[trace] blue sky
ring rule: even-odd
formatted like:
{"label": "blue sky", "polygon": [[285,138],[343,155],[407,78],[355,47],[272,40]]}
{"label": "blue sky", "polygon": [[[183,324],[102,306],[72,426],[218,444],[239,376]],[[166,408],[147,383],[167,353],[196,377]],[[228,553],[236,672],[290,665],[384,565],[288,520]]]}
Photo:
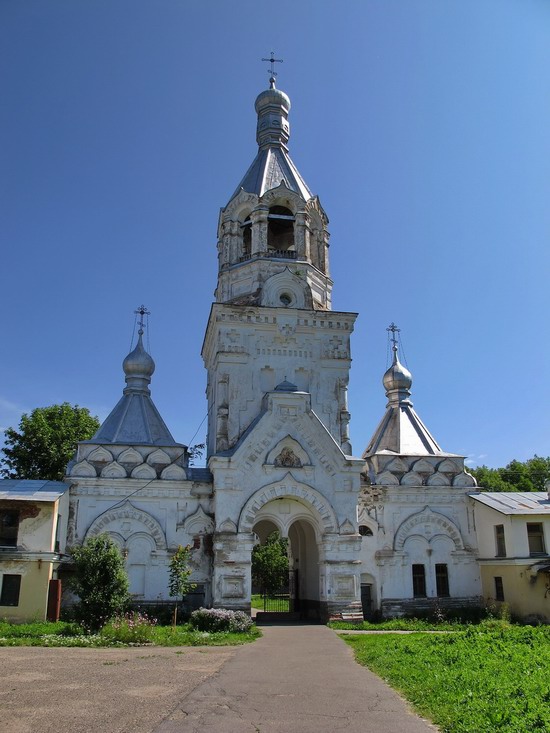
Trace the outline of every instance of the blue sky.
{"label": "blue sky", "polygon": [[259,60],[273,49],[280,58],[278,84],[292,98],[290,154],[311,189],[318,194],[330,220],[334,309],[360,312],[352,344],[353,364],[350,383],[351,433],[355,454],[361,454],[385,409],[381,379],[387,363],[386,326],[393,320],[401,327],[407,362],[413,374],[413,405],[443,448],[493,466],[550,452],[549,226],[550,221],[550,3],[545,0],[377,0],[260,2],[209,0],[2,0],[0,7],[0,138],[0,235],[3,257],[1,293],[3,357],[0,363],[0,427],[16,425],[22,411],[63,401],[84,405],[104,419],[125,386],[120,363],[130,348],[134,309],[143,302],[151,309],[150,345],[157,367],[152,384],[153,398],[177,441],[189,443],[206,412],[201,345],[216,281],[216,231],[218,215],[256,153],[254,98],[268,83],[267,65]]}

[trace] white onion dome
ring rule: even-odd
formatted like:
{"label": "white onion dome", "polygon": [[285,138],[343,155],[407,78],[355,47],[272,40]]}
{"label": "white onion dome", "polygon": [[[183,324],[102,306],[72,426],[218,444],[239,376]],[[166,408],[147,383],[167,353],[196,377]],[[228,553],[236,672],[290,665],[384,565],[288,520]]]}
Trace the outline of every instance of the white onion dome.
{"label": "white onion dome", "polygon": [[258,117],[256,138],[260,148],[267,146],[279,145],[286,149],[290,133],[288,114],[291,107],[290,99],[286,94],[275,87],[275,80],[272,76],[270,80],[270,88],[260,93],[255,102],[255,107]]}
{"label": "white onion dome", "polygon": [[152,357],[145,350],[142,339],[143,331],[139,329],[138,343],[132,352],[126,356],[123,362],[123,368],[125,375],[128,388],[141,389],[146,389],[155,370],[155,363]]}
{"label": "white onion dome", "polygon": [[397,346],[393,345],[393,363],[383,376],[383,383],[387,396],[391,399],[395,397],[400,401],[407,399],[410,394],[410,389],[412,385],[412,376],[409,370],[404,367],[398,359]]}

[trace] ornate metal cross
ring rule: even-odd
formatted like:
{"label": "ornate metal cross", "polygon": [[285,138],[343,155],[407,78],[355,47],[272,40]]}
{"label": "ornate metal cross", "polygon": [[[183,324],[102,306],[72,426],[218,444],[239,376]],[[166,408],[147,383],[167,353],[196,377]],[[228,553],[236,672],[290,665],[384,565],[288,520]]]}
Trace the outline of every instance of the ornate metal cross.
{"label": "ornate metal cross", "polygon": [[394,322],[393,321],[387,329],[386,329],[388,333],[390,332],[392,333],[391,340],[394,346],[397,346],[397,339],[396,334],[399,333],[401,329],[398,328]]}
{"label": "ornate metal cross", "polygon": [[143,332],[144,324],[144,316],[146,315],[150,315],[150,313],[144,305],[140,305],[139,308],[134,311],[135,314],[140,316],[139,324],[138,324],[141,332]]}
{"label": "ornate metal cross", "polygon": [[274,78],[277,76],[277,72],[275,70],[274,65],[277,61],[278,62],[282,63],[284,61],[281,59],[276,59],[274,56],[274,51],[271,51],[271,55],[270,58],[262,58],[261,60],[264,62],[270,62],[271,67],[269,72],[271,77]]}

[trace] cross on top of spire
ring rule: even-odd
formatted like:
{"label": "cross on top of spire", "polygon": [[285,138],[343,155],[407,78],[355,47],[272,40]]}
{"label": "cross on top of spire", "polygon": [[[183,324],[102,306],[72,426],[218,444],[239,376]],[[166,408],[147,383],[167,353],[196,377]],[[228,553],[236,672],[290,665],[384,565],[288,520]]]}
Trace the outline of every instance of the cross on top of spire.
{"label": "cross on top of spire", "polygon": [[393,348],[396,349],[397,347],[397,338],[396,334],[397,334],[402,330],[398,328],[394,322],[392,322],[389,327],[386,328],[387,332],[393,334],[390,338],[391,342],[392,340]]}
{"label": "cross on top of spire", "polygon": [[134,313],[140,317],[138,322],[139,328],[138,334],[143,335],[144,331],[144,316],[150,315],[150,310],[149,312],[143,304],[137,308]]}
{"label": "cross on top of spire", "polygon": [[275,58],[274,51],[271,51],[270,58],[262,58],[261,60],[264,62],[270,62],[270,67],[269,71],[270,75],[270,88],[274,88],[275,84],[275,80],[277,73],[275,70],[274,64],[278,62],[282,63],[284,60]]}

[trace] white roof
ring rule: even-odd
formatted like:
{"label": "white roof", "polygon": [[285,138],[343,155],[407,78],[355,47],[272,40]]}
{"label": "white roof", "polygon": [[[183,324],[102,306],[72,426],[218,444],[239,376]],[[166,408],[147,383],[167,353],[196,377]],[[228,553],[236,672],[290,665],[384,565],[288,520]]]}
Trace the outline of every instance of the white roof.
{"label": "white roof", "polygon": [[475,500],[503,514],[509,515],[518,514],[550,514],[550,501],[547,492],[470,492],[469,495]]}
{"label": "white roof", "polygon": [[42,480],[8,479],[4,479],[0,481],[0,500],[9,500],[51,502],[55,502],[69,489],[69,485],[63,482],[56,481]]}

